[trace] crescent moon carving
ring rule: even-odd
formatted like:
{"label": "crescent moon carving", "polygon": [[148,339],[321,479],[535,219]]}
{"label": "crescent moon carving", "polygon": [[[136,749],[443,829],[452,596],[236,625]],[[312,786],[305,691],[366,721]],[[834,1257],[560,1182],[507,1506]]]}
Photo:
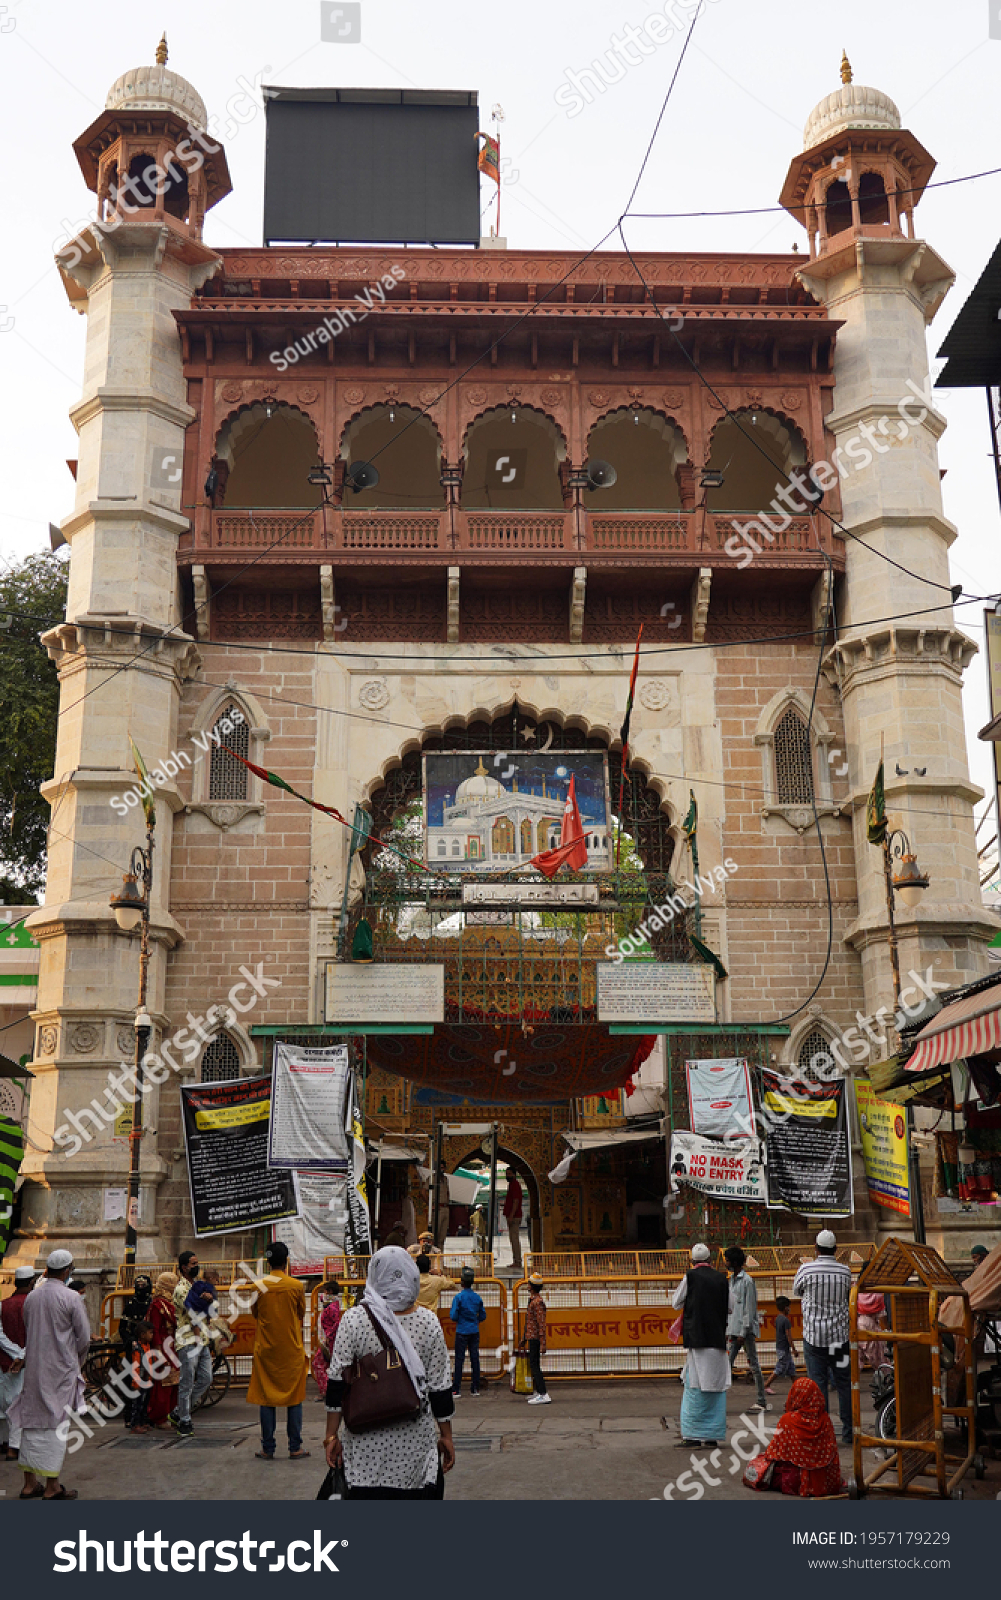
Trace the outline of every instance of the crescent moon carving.
{"label": "crescent moon carving", "polygon": [[551,747],[554,735],[554,729],[552,724],[548,724],[548,733],[546,742],[538,748],[543,752],[548,751]]}

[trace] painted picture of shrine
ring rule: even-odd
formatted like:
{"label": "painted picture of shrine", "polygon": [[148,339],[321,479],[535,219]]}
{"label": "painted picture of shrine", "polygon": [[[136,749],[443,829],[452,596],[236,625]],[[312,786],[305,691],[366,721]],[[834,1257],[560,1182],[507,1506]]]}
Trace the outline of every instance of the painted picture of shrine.
{"label": "painted picture of shrine", "polygon": [[425,859],[431,870],[463,873],[494,872],[527,866],[532,857],[559,844],[566,798],[572,773],[587,849],[587,871],[610,871],[612,860],[612,835],[606,752],[589,750],[574,752],[469,752],[428,753],[424,755]]}

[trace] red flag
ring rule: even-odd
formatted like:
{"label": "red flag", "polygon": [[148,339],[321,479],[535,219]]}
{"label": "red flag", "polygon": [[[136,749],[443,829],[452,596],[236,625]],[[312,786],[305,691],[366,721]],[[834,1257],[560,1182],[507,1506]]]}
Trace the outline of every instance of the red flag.
{"label": "red flag", "polygon": [[560,845],[531,859],[531,864],[551,880],[565,864],[575,871],[583,870],[587,864],[587,848],[575,791],[575,778],[572,773],[562,820]]}

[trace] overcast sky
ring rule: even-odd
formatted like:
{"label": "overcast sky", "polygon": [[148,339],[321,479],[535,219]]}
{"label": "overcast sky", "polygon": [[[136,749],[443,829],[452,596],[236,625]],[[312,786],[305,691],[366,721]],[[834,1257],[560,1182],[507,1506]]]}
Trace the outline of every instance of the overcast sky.
{"label": "overcast sky", "polygon": [[[67,412],[81,392],[85,320],[70,309],[52,261],[53,251],[93,210],[70,144],[101,112],[110,83],[127,69],[151,62],[165,26],[172,69],[189,79],[221,119],[245,80],[290,85],[447,87],[478,91],[484,128],[495,101],[503,105],[502,154],[505,158],[502,229],[512,248],[587,248],[615,222],[629,195],[681,48],[683,32],[661,43],[575,117],[567,116],[566,74],[607,51],[613,35],[663,9],[663,0],[509,0],[499,7],[454,0],[361,0],[359,43],[323,42],[320,0],[242,0],[239,5],[176,0],[161,8],[119,0],[84,8],[61,0],[17,0],[0,8],[0,116],[5,154],[7,239],[0,255],[3,485],[0,539],[7,560],[48,546],[47,527],[73,510],[73,483],[64,462],[78,453]],[[990,1],[874,0],[710,0],[702,9],[634,208],[667,213],[774,206],[790,160],[801,148],[803,123],[815,102],[838,86],[841,51],[846,48],[858,83],[879,87],[899,105],[903,121],[938,160],[936,182],[1001,166],[997,119],[1001,40],[988,38]],[[984,394],[981,390],[939,392],[949,427],[940,445],[946,515],[960,528],[952,559],[955,579],[976,595],[999,591],[999,510],[991,463]],[[917,210],[916,227],[958,274],[929,335],[935,352],[999,240],[1000,176],[929,191]],[[630,222],[629,243],[646,249],[739,251],[806,249],[805,236],[786,212],[759,216]],[[265,122],[260,111],[225,141],[234,190],[206,219],[205,241],[220,246],[261,243]],[[983,654],[968,670],[965,700],[972,777],[987,790],[993,783],[990,749],[974,737],[989,715]],[[983,644],[982,606],[969,604],[956,613],[961,626]]]}

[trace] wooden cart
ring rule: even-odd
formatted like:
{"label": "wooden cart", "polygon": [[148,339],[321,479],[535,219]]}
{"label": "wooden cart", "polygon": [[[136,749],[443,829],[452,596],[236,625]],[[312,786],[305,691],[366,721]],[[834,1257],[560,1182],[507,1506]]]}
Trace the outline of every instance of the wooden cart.
{"label": "wooden cart", "polygon": [[[854,1282],[850,1300],[850,1331],[854,1466],[853,1498],[860,1498],[869,1492],[962,1498],[961,1481],[975,1460],[975,1375],[973,1361],[973,1321],[968,1294],[932,1248],[891,1238],[883,1245]],[[862,1432],[859,1343],[880,1340],[892,1350],[896,1403],[896,1438],[869,1435]],[[949,1297],[961,1297],[963,1304],[963,1331],[966,1341],[965,1404],[948,1405],[938,1320],[939,1306]],[[883,1294],[887,1308],[887,1329],[873,1332],[858,1328],[857,1299],[860,1293]],[[945,1418],[960,1418],[964,1428],[949,1431],[963,1442],[961,1454],[948,1454]],[[883,1447],[889,1453],[866,1478],[863,1465],[864,1448]],[[922,1477],[934,1477],[934,1484],[917,1481]]]}

